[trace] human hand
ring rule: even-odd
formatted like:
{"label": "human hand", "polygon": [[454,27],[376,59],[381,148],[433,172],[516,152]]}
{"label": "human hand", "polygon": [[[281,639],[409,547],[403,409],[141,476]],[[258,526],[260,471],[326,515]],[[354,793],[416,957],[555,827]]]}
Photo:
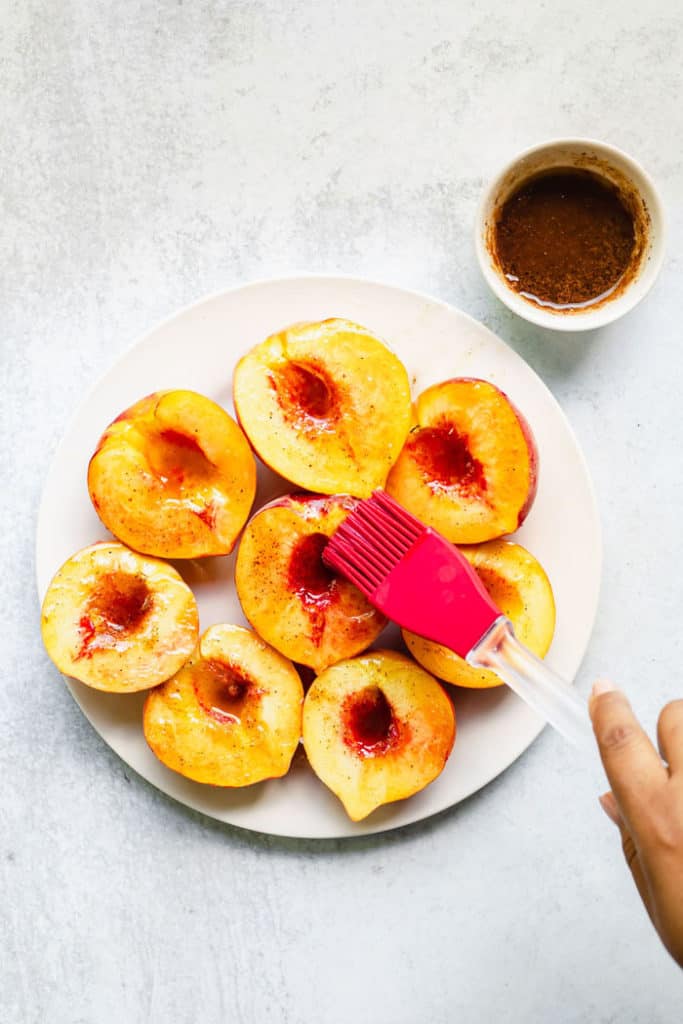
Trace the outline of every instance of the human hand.
{"label": "human hand", "polygon": [[610,683],[599,681],[594,686],[589,703],[589,709],[604,768],[612,790],[599,798],[604,811],[620,830],[624,854],[645,907],[664,945],[678,963],[683,967],[683,699],[665,705],[658,719],[658,742],[661,758],[636,718],[625,695]]}

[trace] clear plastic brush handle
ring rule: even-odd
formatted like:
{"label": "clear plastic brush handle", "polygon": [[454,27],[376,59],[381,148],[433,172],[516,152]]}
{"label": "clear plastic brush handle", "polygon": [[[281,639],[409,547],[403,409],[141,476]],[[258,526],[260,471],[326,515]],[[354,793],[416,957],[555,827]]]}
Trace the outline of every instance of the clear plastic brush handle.
{"label": "clear plastic brush handle", "polygon": [[550,669],[515,637],[511,622],[501,616],[469,653],[466,660],[472,666],[493,671],[520,697],[560,732],[568,740],[576,746],[595,746],[586,702],[573,687]]}

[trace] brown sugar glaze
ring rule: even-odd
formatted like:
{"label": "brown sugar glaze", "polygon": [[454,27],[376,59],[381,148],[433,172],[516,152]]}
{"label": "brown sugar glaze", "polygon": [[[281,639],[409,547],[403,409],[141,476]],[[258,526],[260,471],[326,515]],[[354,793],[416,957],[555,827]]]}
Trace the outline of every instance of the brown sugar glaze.
{"label": "brown sugar glaze", "polygon": [[535,176],[521,183],[497,210],[493,235],[494,254],[502,272],[512,287],[525,298],[538,305],[568,311],[598,304],[616,295],[631,278],[640,257],[638,238],[634,216],[617,187],[602,177],[583,169],[560,167]]}

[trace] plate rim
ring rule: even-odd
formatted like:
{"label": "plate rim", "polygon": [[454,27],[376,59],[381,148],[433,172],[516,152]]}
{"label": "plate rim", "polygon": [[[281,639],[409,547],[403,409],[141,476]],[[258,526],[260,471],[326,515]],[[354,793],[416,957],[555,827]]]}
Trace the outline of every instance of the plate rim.
{"label": "plate rim", "polygon": [[[595,626],[601,592],[604,549],[599,504],[587,459],[566,413],[542,377],[513,346],[480,320],[449,302],[426,292],[389,281],[344,273],[299,271],[281,275],[255,278],[210,292],[188,303],[162,318],[128,344],[84,392],[76,407],[65,423],[59,440],[50,455],[50,463],[43,480],[36,522],[34,546],[35,577],[39,603],[43,600],[39,570],[46,512],[46,501],[59,456],[81,413],[105,378],[114,372],[134,351],[145,347],[155,335],[173,322],[203,306],[232,294],[272,285],[295,285],[310,281],[376,287],[400,293],[455,313],[512,351],[536,379],[557,412],[571,440],[587,485],[597,563],[591,600],[590,628],[577,654],[573,685],[586,655]],[[356,833],[343,831],[321,835],[299,830],[295,833],[277,828],[265,830],[245,823],[235,823],[213,815],[192,800],[169,792],[144,775],[113,747],[99,729],[79,698],[77,686],[71,678],[60,673],[79,709],[99,738],[125,766],[164,797],[224,826],[264,836],[322,842],[366,839],[371,836],[412,827],[446,812],[471,798],[510,768],[535,742],[548,724],[540,719],[536,729],[526,734],[508,764],[488,772],[468,794],[439,808],[420,811],[408,822],[379,822],[371,828],[363,828]]]}

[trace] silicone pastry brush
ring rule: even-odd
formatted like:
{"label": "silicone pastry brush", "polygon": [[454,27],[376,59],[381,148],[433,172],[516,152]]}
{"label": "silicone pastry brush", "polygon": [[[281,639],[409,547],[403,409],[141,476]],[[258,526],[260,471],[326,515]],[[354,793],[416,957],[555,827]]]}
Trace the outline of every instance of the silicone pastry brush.
{"label": "silicone pastry brush", "polygon": [[575,689],[551,670],[516,638],[512,625],[493,603],[478,576],[457,548],[436,531],[425,526],[388,495],[379,489],[368,499],[361,501],[335,532],[324,551],[323,561],[355,584],[375,607],[404,628],[453,650],[472,666],[493,671],[514,691],[570,741],[579,745],[593,740],[587,706]]}

